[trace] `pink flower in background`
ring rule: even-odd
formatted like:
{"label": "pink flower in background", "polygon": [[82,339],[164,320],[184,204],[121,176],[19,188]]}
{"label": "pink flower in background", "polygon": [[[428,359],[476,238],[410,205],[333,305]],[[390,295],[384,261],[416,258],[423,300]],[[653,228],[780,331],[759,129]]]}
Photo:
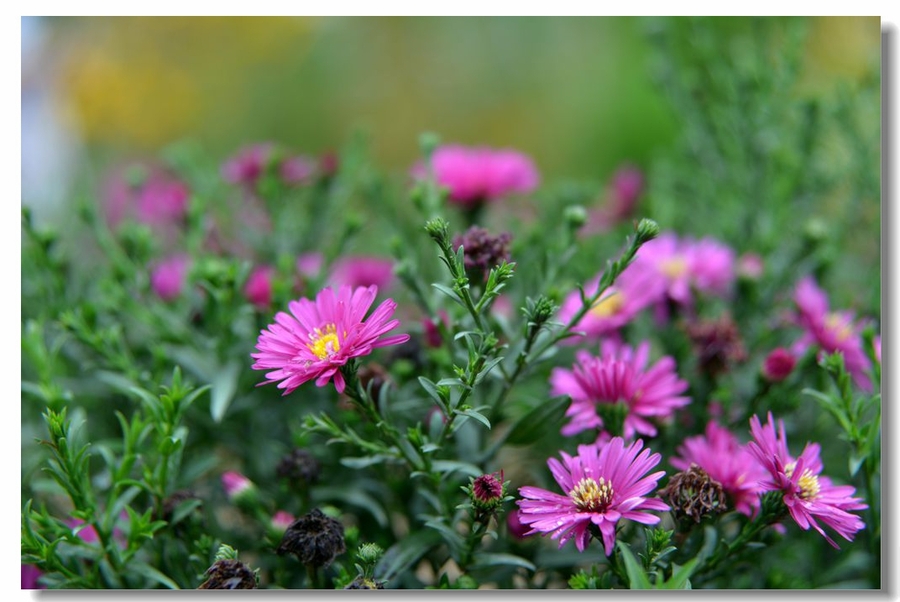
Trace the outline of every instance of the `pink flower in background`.
{"label": "pink flower in background", "polygon": [[656,486],[657,482],[665,473],[661,471],[646,474],[660,462],[660,454],[651,454],[649,449],[641,450],[643,444],[639,439],[626,447],[622,438],[614,436],[607,445],[579,445],[577,456],[573,457],[561,451],[562,462],[554,458],[548,459],[548,468],[565,495],[530,486],[520,487],[519,492],[523,499],[517,501],[519,522],[532,528],[526,535],[551,533],[551,539],[559,539],[559,548],[574,538],[577,549],[583,553],[591,537],[591,525],[600,530],[606,556],[613,552],[617,523],[623,519],[649,525],[657,524],[661,518],[646,511],[666,511],[670,509],[662,500],[645,498]]}
{"label": "pink flower in background", "polygon": [[757,482],[767,477],[765,470],[729,430],[711,421],[706,426],[704,435],[689,437],[676,450],[680,457],[674,457],[670,459],[671,464],[680,470],[688,470],[693,463],[699,466],[714,480],[721,484],[723,489],[733,502],[735,509],[748,516],[755,516],[760,504],[760,489]]}
{"label": "pink flower in background", "polygon": [[39,568],[33,565],[27,564],[21,564],[21,590],[45,589],[45,586],[41,585],[38,580],[43,574]]}
{"label": "pink flower in background", "polygon": [[666,355],[647,370],[650,346],[648,342],[641,343],[636,349],[607,340],[602,343],[599,358],[582,349],[576,353],[576,363],[571,370],[554,368],[550,375],[551,395],[570,395],[572,402],[566,414],[570,419],[561,432],[568,437],[589,429],[604,430],[604,423],[598,411],[602,404],[625,404],[627,412],[623,427],[623,436],[628,440],[638,434],[655,436],[658,429],[646,418],[668,418],[677,409],[690,403],[690,398],[680,395],[688,389],[688,383],[677,376],[674,358]]}
{"label": "pink flower in background", "polygon": [[665,295],[658,306],[658,316],[666,316],[666,310],[663,302],[666,298],[682,306],[692,307],[694,291],[717,296],[725,296],[730,292],[735,276],[735,263],[734,252],[728,247],[708,237],[697,241],[687,238],[681,239],[673,233],[667,232],[648,242],[639,249],[634,262],[628,269],[650,272],[656,274],[663,284]]}
{"label": "pink flower in background", "polygon": [[[436,149],[432,156],[432,166],[438,184],[449,189],[449,201],[465,207],[471,207],[512,194],[524,194],[533,191],[539,183],[540,176],[531,158],[519,152],[505,149],[497,150],[485,147],[469,147],[458,145],[446,145]],[[419,179],[426,177],[427,169],[424,165],[419,164],[412,169],[413,176]]]}
{"label": "pink flower in background", "polygon": [[771,382],[780,382],[787,378],[793,370],[796,364],[797,359],[789,350],[779,347],[770,352],[764,361],[762,369],[762,374],[765,379]]}
{"label": "pink flower in background", "polygon": [[279,173],[281,178],[286,184],[294,186],[309,183],[312,179],[316,171],[316,165],[315,160],[309,157],[301,155],[286,157],[281,163],[279,167]]}
{"label": "pink flower in background", "polygon": [[842,352],[847,370],[857,385],[863,390],[869,393],[872,389],[872,384],[868,374],[870,363],[863,349],[861,333],[862,325],[854,322],[854,315],[849,312],[834,312],[829,310],[829,302],[827,296],[818,286],[812,277],[804,277],[796,286],[793,297],[798,311],[795,321],[805,329],[805,334],[794,344],[792,351],[800,357],[809,346],[817,346],[827,353]]}
{"label": "pink flower in background", "polygon": [[767,471],[768,480],[759,482],[762,491],[778,491],[783,493],[783,500],[792,518],[804,531],[813,526],[834,548],[839,547],[824,531],[818,521],[831,528],[848,541],[852,541],[855,533],[865,527],[863,520],[848,511],[867,509],[867,505],[859,498],[854,497],[855,487],[834,485],[829,478],[821,475],[822,465],[819,455],[820,445],[808,442],[799,458],[794,459],[788,452],[783,422],[779,419],[777,431],[772,414],[768,413],[767,425],[762,425],[757,415],[750,418],[752,440],[748,445],[748,450]]}
{"label": "pink flower in background", "polygon": [[190,263],[189,257],[185,255],[176,255],[160,262],[151,270],[150,283],[154,292],[164,301],[172,301],[181,295],[185,282]]}
{"label": "pink flower in background", "polygon": [[264,310],[270,306],[272,299],[272,279],[276,271],[270,266],[257,266],[250,274],[244,288],[244,295],[251,303],[259,309]]}
{"label": "pink flower in background", "polygon": [[877,334],[873,339],[873,344],[876,360],[880,365],[882,362],[882,354],[881,356],[882,351],[881,336]]}
{"label": "pink flower in background", "polygon": [[744,253],[737,259],[736,269],[737,275],[742,278],[750,280],[757,280],[762,277],[764,270],[764,261],[758,254],[752,253]]}
{"label": "pink flower in background", "polygon": [[263,173],[275,147],[270,143],[259,143],[241,149],[223,164],[221,170],[223,178],[228,182],[234,184],[244,184],[253,185]]}
{"label": "pink flower in background", "polygon": [[127,219],[132,219],[152,226],[166,234],[183,220],[187,210],[190,192],[187,185],[160,167],[152,164],[136,163],[111,171],[105,179],[101,187],[102,206],[108,223],[114,228]]}
{"label": "pink flower in background", "polygon": [[627,219],[633,214],[635,206],[644,188],[644,175],[638,168],[626,165],[617,169],[613,175],[606,189],[602,206],[589,211],[588,220],[583,229],[581,234],[593,234],[606,231],[617,224]]}
{"label": "pink flower in background", "polygon": [[384,300],[368,317],[365,317],[377,294],[377,286],[359,287],[341,286],[337,293],[331,286],[319,292],[314,301],[304,298],[289,303],[290,314],[278,311],[274,323],[261,332],[256,345],[258,352],[251,354],[255,361],[253,369],[269,371],[263,384],[278,382],[277,387],[287,395],[305,382],[313,379],[320,388],[333,379],[337,392],[342,393],[347,385],[339,369],[353,358],[370,354],[374,348],[404,343],[409,339],[408,333],[381,338],[385,334],[399,325],[399,321],[389,319],[398,305],[391,299]]}
{"label": "pink flower in background", "polygon": [[[631,265],[616,280],[612,286],[606,289],[601,297],[572,329],[590,337],[601,337],[615,332],[634,319],[642,310],[656,302],[663,293],[662,282],[651,272],[633,269]],[[582,308],[583,306],[579,291],[575,290],[568,294],[562,304],[556,320],[566,325]],[[598,290],[600,274],[584,286],[584,291],[587,297],[593,296]],[[577,342],[575,337],[563,340],[569,344]]]}
{"label": "pink flower in background", "polygon": [[315,278],[320,274],[324,263],[324,258],[322,254],[317,252],[310,252],[299,256],[296,261],[296,268],[298,273],[305,278]]}
{"label": "pink flower in background", "polygon": [[271,518],[270,524],[273,529],[282,533],[296,520],[294,516],[287,512],[279,509]]}
{"label": "pink flower in background", "polygon": [[364,287],[375,286],[380,289],[388,289],[394,280],[393,268],[394,264],[393,260],[384,258],[364,256],[349,256],[340,258],[332,265],[329,280],[329,284],[336,286]]}
{"label": "pink flower in background", "polygon": [[251,490],[254,486],[251,480],[242,474],[236,471],[226,471],[221,477],[222,485],[229,500],[233,500]]}

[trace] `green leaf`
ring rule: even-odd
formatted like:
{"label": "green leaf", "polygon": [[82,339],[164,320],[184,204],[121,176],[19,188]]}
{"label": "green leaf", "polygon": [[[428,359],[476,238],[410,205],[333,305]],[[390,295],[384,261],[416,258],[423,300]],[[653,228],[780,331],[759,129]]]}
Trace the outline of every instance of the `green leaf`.
{"label": "green leaf", "polygon": [[238,380],[240,373],[240,365],[235,361],[231,361],[217,371],[212,383],[212,388],[210,408],[210,412],[214,422],[220,423],[233,399],[237,388]]}
{"label": "green leaf", "polygon": [[513,566],[525,568],[531,571],[535,571],[535,567],[533,563],[521,557],[512,554],[502,553],[476,553],[474,556],[474,563],[472,568],[482,568],[498,566]]}
{"label": "green leaf", "polygon": [[358,489],[351,485],[341,486],[318,487],[313,489],[311,496],[314,502],[333,501],[337,500],[362,509],[368,512],[378,523],[382,528],[388,526],[388,517],[380,502],[367,493]]}
{"label": "green leaf", "polygon": [[617,546],[620,551],[625,565],[625,569],[628,576],[630,589],[654,589],[648,577],[643,568],[633,554],[629,546],[621,541],[617,541]]}
{"label": "green leaf", "polygon": [[457,303],[464,307],[466,306],[463,301],[457,293],[450,288],[444,285],[437,283],[432,283],[432,286],[449,297]]}
{"label": "green leaf", "polygon": [[679,568],[673,564],[673,574],[671,578],[657,588],[659,589],[668,589],[672,590],[691,589],[689,579],[700,559],[699,557],[695,557]]}
{"label": "green leaf", "polygon": [[485,416],[478,412],[472,409],[468,409],[466,410],[455,410],[455,413],[461,415],[469,417],[477,420],[489,429],[491,429],[491,425],[489,420]]}
{"label": "green leaf", "polygon": [[432,464],[432,468],[435,472],[442,473],[450,473],[456,471],[461,472],[469,476],[478,477],[482,475],[483,471],[476,466],[472,464],[464,462],[448,460],[435,460]]}
{"label": "green leaf", "polygon": [[570,403],[570,398],[566,396],[558,396],[540,404],[522,417],[515,423],[506,437],[506,442],[513,445],[523,445],[530,444],[554,428],[561,422]]}
{"label": "green leaf", "polygon": [[159,584],[169,589],[180,589],[178,585],[171,579],[156,569],[146,564],[137,562],[134,562],[128,565],[129,570],[134,572],[147,578],[154,582]]}
{"label": "green leaf", "polygon": [[388,549],[376,567],[376,575],[381,579],[390,580],[410,567],[431,549],[441,544],[442,538],[437,531],[430,529],[420,529],[409,537],[404,538]]}

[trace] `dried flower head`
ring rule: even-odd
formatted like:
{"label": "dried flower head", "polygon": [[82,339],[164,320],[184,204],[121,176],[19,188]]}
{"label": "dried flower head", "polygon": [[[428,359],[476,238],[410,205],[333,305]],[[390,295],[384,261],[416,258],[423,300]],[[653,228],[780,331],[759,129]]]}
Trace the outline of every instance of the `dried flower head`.
{"label": "dried flower head", "polygon": [[313,455],[306,450],[299,448],[295,448],[289,453],[282,457],[276,469],[276,473],[280,478],[288,480],[291,484],[304,488],[315,484],[318,480],[320,473],[320,467],[319,463]]}
{"label": "dried flower head", "polygon": [[686,327],[686,331],[692,343],[700,370],[712,376],[717,376],[728,371],[732,365],[746,360],[747,354],[736,324],[729,314],[725,314],[714,320],[705,320],[689,323]]}
{"label": "dried flower head", "polygon": [[335,557],[345,551],[344,532],[343,525],[337,520],[327,516],[318,509],[313,509],[311,512],[295,520],[287,529],[276,551],[279,555],[294,554],[303,565],[314,567],[326,567],[331,564]]}
{"label": "dried flower head", "polygon": [[475,281],[485,280],[492,268],[510,260],[509,246],[512,239],[511,234],[505,232],[493,237],[486,229],[476,226],[472,226],[464,234],[454,236],[452,247],[457,250],[461,245],[464,249],[464,266],[470,277],[481,276]]}
{"label": "dried flower head", "polygon": [[723,512],[727,509],[725,494],[722,484],[714,480],[702,468],[692,463],[689,469],[672,475],[664,488],[660,490],[660,497],[668,501],[676,516],[684,516],[690,518],[699,523],[702,517]]}
{"label": "dried flower head", "polygon": [[222,589],[226,590],[241,589],[255,589],[259,586],[256,573],[243,563],[235,559],[222,559],[217,561],[206,571],[207,579],[197,589]]}

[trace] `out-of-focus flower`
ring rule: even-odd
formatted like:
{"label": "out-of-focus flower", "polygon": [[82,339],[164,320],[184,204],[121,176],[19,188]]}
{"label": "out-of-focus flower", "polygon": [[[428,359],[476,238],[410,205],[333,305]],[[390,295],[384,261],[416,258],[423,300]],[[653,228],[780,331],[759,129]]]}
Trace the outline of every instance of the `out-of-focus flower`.
{"label": "out-of-focus flower", "polygon": [[530,534],[528,525],[522,523],[519,516],[519,512],[509,512],[507,515],[507,527],[509,532],[514,538],[519,540],[527,538]]}
{"label": "out-of-focus flower", "polygon": [[258,585],[256,573],[245,564],[235,559],[222,559],[215,562],[206,572],[207,579],[197,589],[220,589],[224,590],[245,589],[256,589]]}
{"label": "out-of-focus flower", "polygon": [[736,323],[727,313],[714,320],[702,320],[689,323],[686,327],[686,331],[692,343],[699,369],[712,376],[717,376],[729,370],[733,364],[742,362],[748,357]]}
{"label": "out-of-focus flower", "polygon": [[603,205],[590,211],[582,234],[593,234],[606,231],[617,224],[631,217],[637,202],[644,189],[644,173],[634,166],[624,165],[617,169],[606,188]]}
{"label": "out-of-focus flower", "polygon": [[389,319],[397,305],[391,298],[384,301],[366,318],[367,313],[377,294],[377,286],[353,288],[343,285],[337,292],[329,287],[319,292],[314,302],[305,298],[290,302],[288,306],[290,313],[277,312],[274,323],[260,333],[256,347],[259,352],[251,354],[255,361],[253,369],[269,371],[263,384],[276,382],[286,395],[311,379],[320,387],[333,379],[338,393],[344,392],[346,383],[339,369],[353,358],[370,354],[374,348],[400,344],[410,339],[408,333],[381,338],[385,334],[399,325],[399,321]]}
{"label": "out-of-focus flower", "polygon": [[458,250],[461,245],[464,249],[464,266],[470,278],[477,275],[479,281],[488,279],[489,271],[501,263],[510,261],[509,246],[512,239],[511,234],[505,232],[493,237],[486,229],[476,226],[472,226],[464,234],[454,236],[452,246],[454,250]]}
{"label": "out-of-focus flower", "polygon": [[821,475],[822,465],[819,455],[820,447],[817,443],[807,443],[801,455],[796,459],[789,454],[783,422],[779,419],[777,431],[772,414],[768,413],[768,424],[762,425],[758,417],[753,415],[750,420],[752,440],[748,445],[749,451],[768,473],[768,479],[759,483],[762,491],[777,491],[783,494],[783,501],[790,515],[803,530],[813,527],[834,547],[839,547],[823,530],[818,521],[831,528],[848,541],[852,541],[856,532],[865,527],[863,520],[848,511],[865,509],[869,507],[855,496],[855,487],[834,485],[828,477]]}
{"label": "out-of-focus flower", "polygon": [[147,163],[136,163],[111,171],[101,186],[101,199],[106,218],[111,227],[115,227],[125,220],[130,219],[156,227],[158,231],[166,232],[169,227],[177,226],[184,218],[187,209],[190,192],[186,184],[159,166]]}
{"label": "out-of-focus flower", "polygon": [[[581,332],[586,336],[596,338],[609,335],[618,331],[621,327],[630,322],[644,309],[657,301],[663,292],[662,283],[653,273],[633,269],[631,265],[618,277],[613,285],[606,289],[601,297],[573,327],[574,331]],[[566,325],[584,306],[579,291],[575,290],[568,294],[563,301],[556,320]],[[600,280],[599,274],[584,286],[585,295],[590,298],[597,293]],[[578,342],[576,337],[563,340],[569,344]]]}
{"label": "out-of-focus flower", "polygon": [[272,278],[276,272],[272,266],[257,266],[250,274],[244,287],[244,294],[248,301],[261,310],[265,310],[271,305],[272,299]]}
{"label": "out-of-focus flower", "polygon": [[258,143],[241,149],[224,163],[221,169],[223,178],[229,183],[238,184],[253,185],[263,174],[274,150],[274,146],[270,143]]}
{"label": "out-of-focus flower", "polygon": [[172,301],[180,296],[184,287],[190,264],[190,258],[186,255],[176,255],[158,263],[151,269],[150,280],[151,287],[158,297],[165,301]]}
{"label": "out-of-focus flower", "polygon": [[[589,429],[604,431],[630,439],[637,433],[650,436],[656,435],[657,429],[647,418],[665,418],[672,415],[675,410],[690,403],[690,398],[680,395],[688,389],[688,383],[677,376],[674,358],[666,355],[647,370],[650,346],[648,342],[641,343],[636,349],[607,340],[601,346],[601,356],[594,356],[584,350],[576,352],[576,362],[572,369],[554,368],[550,375],[551,395],[570,395],[572,402],[566,414],[571,420],[561,429],[564,435],[570,436]],[[625,418],[621,425],[606,424],[614,417]],[[621,433],[614,432],[620,425]]]}
{"label": "out-of-focus flower", "polygon": [[332,266],[328,282],[333,286],[367,287],[374,286],[380,289],[388,289],[394,281],[393,267],[394,263],[392,259],[364,256],[345,256],[337,260]]}
{"label": "out-of-focus flower", "polygon": [[276,474],[281,478],[288,480],[291,484],[304,489],[308,488],[317,482],[320,474],[320,467],[319,463],[313,455],[306,450],[299,448],[295,448],[288,454],[282,457],[276,469]]}
{"label": "out-of-focus flower", "polygon": [[711,238],[704,238],[698,241],[688,238],[681,239],[673,232],[666,232],[643,245],[638,251],[634,263],[629,269],[654,271],[664,283],[665,294],[668,299],[682,306],[692,307],[694,290],[705,294],[724,296],[728,294],[735,277],[734,253],[731,248]]}
{"label": "out-of-focus flower", "polygon": [[796,365],[797,359],[789,350],[780,347],[771,351],[767,356],[764,361],[761,371],[762,376],[769,382],[780,382],[787,378],[791,373]]}
{"label": "out-of-focus flower", "polygon": [[287,512],[279,509],[272,517],[270,522],[271,522],[272,527],[277,529],[282,533],[296,520],[294,516]]}
{"label": "out-of-focus flower", "polygon": [[320,275],[324,264],[324,258],[322,254],[317,252],[301,254],[296,261],[296,271],[302,281],[305,281],[316,278]]}
{"label": "out-of-focus flower", "polygon": [[736,272],[738,276],[747,280],[758,280],[764,274],[764,261],[760,255],[753,253],[744,253],[738,258],[736,266]]}
{"label": "out-of-focus flower", "polygon": [[880,364],[882,363],[882,344],[880,335],[876,335],[873,339],[873,344],[876,361]]}
{"label": "out-of-focus flower", "polygon": [[279,174],[283,182],[289,185],[296,186],[306,184],[312,181],[316,171],[316,164],[315,160],[309,157],[301,155],[296,155],[285,158],[280,164],[279,169]]}
{"label": "out-of-focus flower", "polygon": [[815,345],[828,353],[840,352],[843,356],[845,365],[857,386],[869,393],[872,389],[872,384],[868,374],[870,363],[862,347],[862,325],[855,322],[854,315],[850,312],[830,311],[828,298],[812,277],[807,276],[800,280],[795,289],[793,298],[798,311],[795,322],[805,329],[805,334],[792,346],[792,352],[798,356],[802,355],[808,347]]}
{"label": "out-of-focus flower", "polygon": [[[432,167],[438,184],[448,189],[450,201],[467,209],[513,194],[526,194],[535,189],[539,183],[540,176],[531,158],[517,151],[505,149],[497,150],[485,147],[469,147],[458,145],[445,145],[436,149],[432,156]],[[427,168],[421,164],[417,164],[412,171],[413,178],[424,179],[427,175]]]}
{"label": "out-of-focus flower", "polygon": [[316,508],[309,513],[295,520],[286,530],[281,542],[276,551],[279,555],[292,554],[296,556],[302,565],[314,567],[326,567],[331,564],[335,557],[345,551],[344,532],[343,525],[337,520],[326,515]]}
{"label": "out-of-focus flower", "polygon": [[23,563],[21,566],[21,590],[45,589],[45,586],[41,585],[38,580],[43,574],[39,568],[33,565]]}
{"label": "out-of-focus flower", "polygon": [[670,459],[671,464],[680,470],[688,470],[693,463],[703,469],[711,478],[720,483],[736,510],[748,516],[754,516],[760,505],[760,489],[757,483],[766,476],[765,470],[729,430],[712,421],[707,424],[704,434],[686,438],[676,451],[679,455]]}
{"label": "out-of-focus flower", "polygon": [[530,486],[520,487],[519,492],[523,499],[517,501],[519,508],[519,521],[532,527],[528,534],[550,533],[552,539],[559,539],[559,547],[574,538],[577,549],[583,553],[592,535],[602,539],[606,556],[611,555],[614,546],[617,523],[622,519],[649,525],[657,524],[660,518],[646,511],[666,511],[670,509],[663,501],[646,497],[653,490],[664,471],[645,474],[659,463],[661,455],[642,448],[643,442],[638,440],[626,447],[622,438],[614,437],[605,445],[579,445],[577,456],[573,457],[560,451],[562,462],[553,457],[548,460],[549,469],[565,495]]}

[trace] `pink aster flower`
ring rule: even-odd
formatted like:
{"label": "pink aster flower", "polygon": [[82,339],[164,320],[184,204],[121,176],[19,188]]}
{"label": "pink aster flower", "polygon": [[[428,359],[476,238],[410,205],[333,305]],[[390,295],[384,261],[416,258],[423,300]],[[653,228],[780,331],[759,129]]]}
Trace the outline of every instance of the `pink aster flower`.
{"label": "pink aster flower", "polygon": [[663,283],[666,298],[684,307],[692,307],[694,291],[717,296],[727,295],[735,278],[735,259],[733,250],[711,238],[705,238],[697,241],[687,238],[681,239],[673,233],[667,232],[643,245],[638,252],[634,264],[628,269],[638,269],[654,272]]}
{"label": "pink aster flower", "polygon": [[786,349],[779,347],[770,352],[764,361],[761,373],[766,380],[772,382],[780,382],[787,378],[794,369],[797,360],[793,353]]}
{"label": "pink aster flower", "polygon": [[869,393],[872,389],[872,384],[868,374],[870,363],[864,351],[861,333],[863,325],[855,322],[853,313],[830,311],[828,298],[812,277],[805,277],[797,285],[794,292],[794,301],[798,310],[796,321],[806,332],[794,345],[792,351],[799,356],[809,347],[814,345],[829,353],[839,352],[843,354],[845,365],[857,386]]}
{"label": "pink aster flower", "polygon": [[551,394],[571,396],[572,402],[566,413],[571,419],[562,429],[562,434],[570,436],[589,429],[604,430],[603,407],[624,404],[626,412],[623,428],[623,436],[628,440],[638,434],[655,436],[658,429],[646,418],[668,418],[675,410],[690,403],[690,398],[680,395],[688,389],[688,383],[677,376],[674,358],[666,355],[646,370],[650,346],[645,340],[636,349],[607,340],[602,343],[600,357],[594,356],[584,350],[577,351],[574,369],[555,368],[550,372]]}
{"label": "pink aster flower", "polygon": [[766,477],[766,472],[749,452],[728,429],[710,421],[707,425],[704,435],[689,437],[676,450],[680,457],[674,457],[670,459],[671,464],[680,470],[688,470],[693,463],[699,466],[714,480],[721,484],[724,491],[731,499],[736,510],[748,516],[754,516],[760,505],[758,481]]}
{"label": "pink aster flower", "polygon": [[660,462],[660,453],[651,454],[649,449],[641,450],[643,443],[639,439],[626,447],[622,438],[614,437],[605,445],[579,445],[577,456],[573,457],[560,451],[562,462],[553,457],[548,460],[548,468],[565,495],[530,486],[520,487],[519,492],[523,499],[517,501],[520,522],[532,528],[527,534],[550,533],[552,539],[558,539],[560,548],[569,540],[574,538],[577,549],[583,553],[592,535],[602,539],[606,556],[613,552],[617,523],[621,518],[649,525],[657,524],[661,519],[645,511],[666,511],[670,509],[663,501],[646,497],[656,486],[658,480],[665,472],[646,473]]}
{"label": "pink aster flower", "polygon": [[258,352],[250,355],[256,360],[252,367],[259,370],[269,370],[263,384],[278,382],[277,386],[286,396],[306,381],[313,380],[321,388],[332,378],[339,394],[345,390],[346,383],[339,369],[352,359],[370,354],[374,348],[403,343],[409,339],[408,333],[381,338],[386,333],[399,325],[398,320],[389,320],[397,305],[392,299],[385,300],[366,318],[367,313],[377,294],[377,286],[353,288],[343,285],[337,292],[331,286],[319,292],[314,301],[304,298],[289,303],[290,314],[278,311],[274,323],[260,333],[256,347]]}
{"label": "pink aster flower", "polygon": [[270,306],[272,299],[272,279],[276,271],[270,266],[257,266],[250,274],[244,288],[244,295],[253,305],[262,310],[266,309]]}
{"label": "pink aster flower", "polygon": [[[633,320],[642,310],[656,302],[663,292],[661,281],[650,272],[637,269],[632,265],[623,272],[610,287],[605,290],[601,297],[573,327],[574,331],[582,333],[586,336],[595,338],[612,334]],[[582,309],[583,305],[579,291],[575,290],[568,294],[561,305],[557,320],[565,325]],[[584,286],[585,295],[590,298],[597,292],[601,276],[598,275]],[[571,338],[563,340],[571,345],[578,340]]]}
{"label": "pink aster flower", "polygon": [[[467,147],[459,145],[445,145],[436,149],[432,156],[432,165],[437,183],[449,189],[449,198],[451,202],[469,208],[512,194],[525,194],[535,189],[540,181],[540,176],[531,158],[517,151],[505,149],[498,150],[485,147]],[[412,175],[420,180],[428,173],[423,165],[419,164],[412,169]]]}
{"label": "pink aster flower", "polygon": [[374,286],[380,289],[388,289],[393,282],[393,260],[384,258],[365,256],[346,256],[338,259],[332,266],[330,275],[329,283],[335,286],[365,287]]}
{"label": "pink aster flower", "polygon": [[221,168],[223,178],[230,183],[236,184],[241,183],[251,185],[255,183],[263,173],[270,158],[274,147],[271,143],[259,143],[240,149],[237,154],[228,159]]}
{"label": "pink aster flower", "polygon": [[147,181],[140,191],[137,201],[137,219],[143,223],[152,224],[160,224],[173,223],[182,219],[186,213],[189,194],[187,186],[182,182],[157,178]]}
{"label": "pink aster flower", "polygon": [[820,445],[808,442],[799,458],[794,459],[788,452],[783,422],[779,419],[777,434],[772,414],[768,412],[768,422],[763,426],[755,415],[750,419],[752,440],[748,445],[749,451],[767,471],[769,480],[759,482],[762,491],[779,491],[783,493],[783,500],[792,518],[802,529],[807,530],[812,526],[834,547],[839,547],[824,531],[818,521],[831,528],[848,541],[852,541],[855,533],[865,527],[862,519],[847,511],[866,509],[867,505],[859,498],[854,497],[855,487],[834,485],[828,477],[821,475],[822,465],[819,455]]}
{"label": "pink aster flower", "polygon": [[152,268],[150,276],[150,283],[154,292],[164,301],[172,301],[181,295],[190,265],[190,259],[185,255],[176,255],[160,262]]}
{"label": "pink aster flower", "polygon": [[279,169],[279,174],[284,183],[295,186],[305,184],[310,182],[316,170],[316,164],[314,159],[303,155],[298,155],[285,158],[280,164]]}

